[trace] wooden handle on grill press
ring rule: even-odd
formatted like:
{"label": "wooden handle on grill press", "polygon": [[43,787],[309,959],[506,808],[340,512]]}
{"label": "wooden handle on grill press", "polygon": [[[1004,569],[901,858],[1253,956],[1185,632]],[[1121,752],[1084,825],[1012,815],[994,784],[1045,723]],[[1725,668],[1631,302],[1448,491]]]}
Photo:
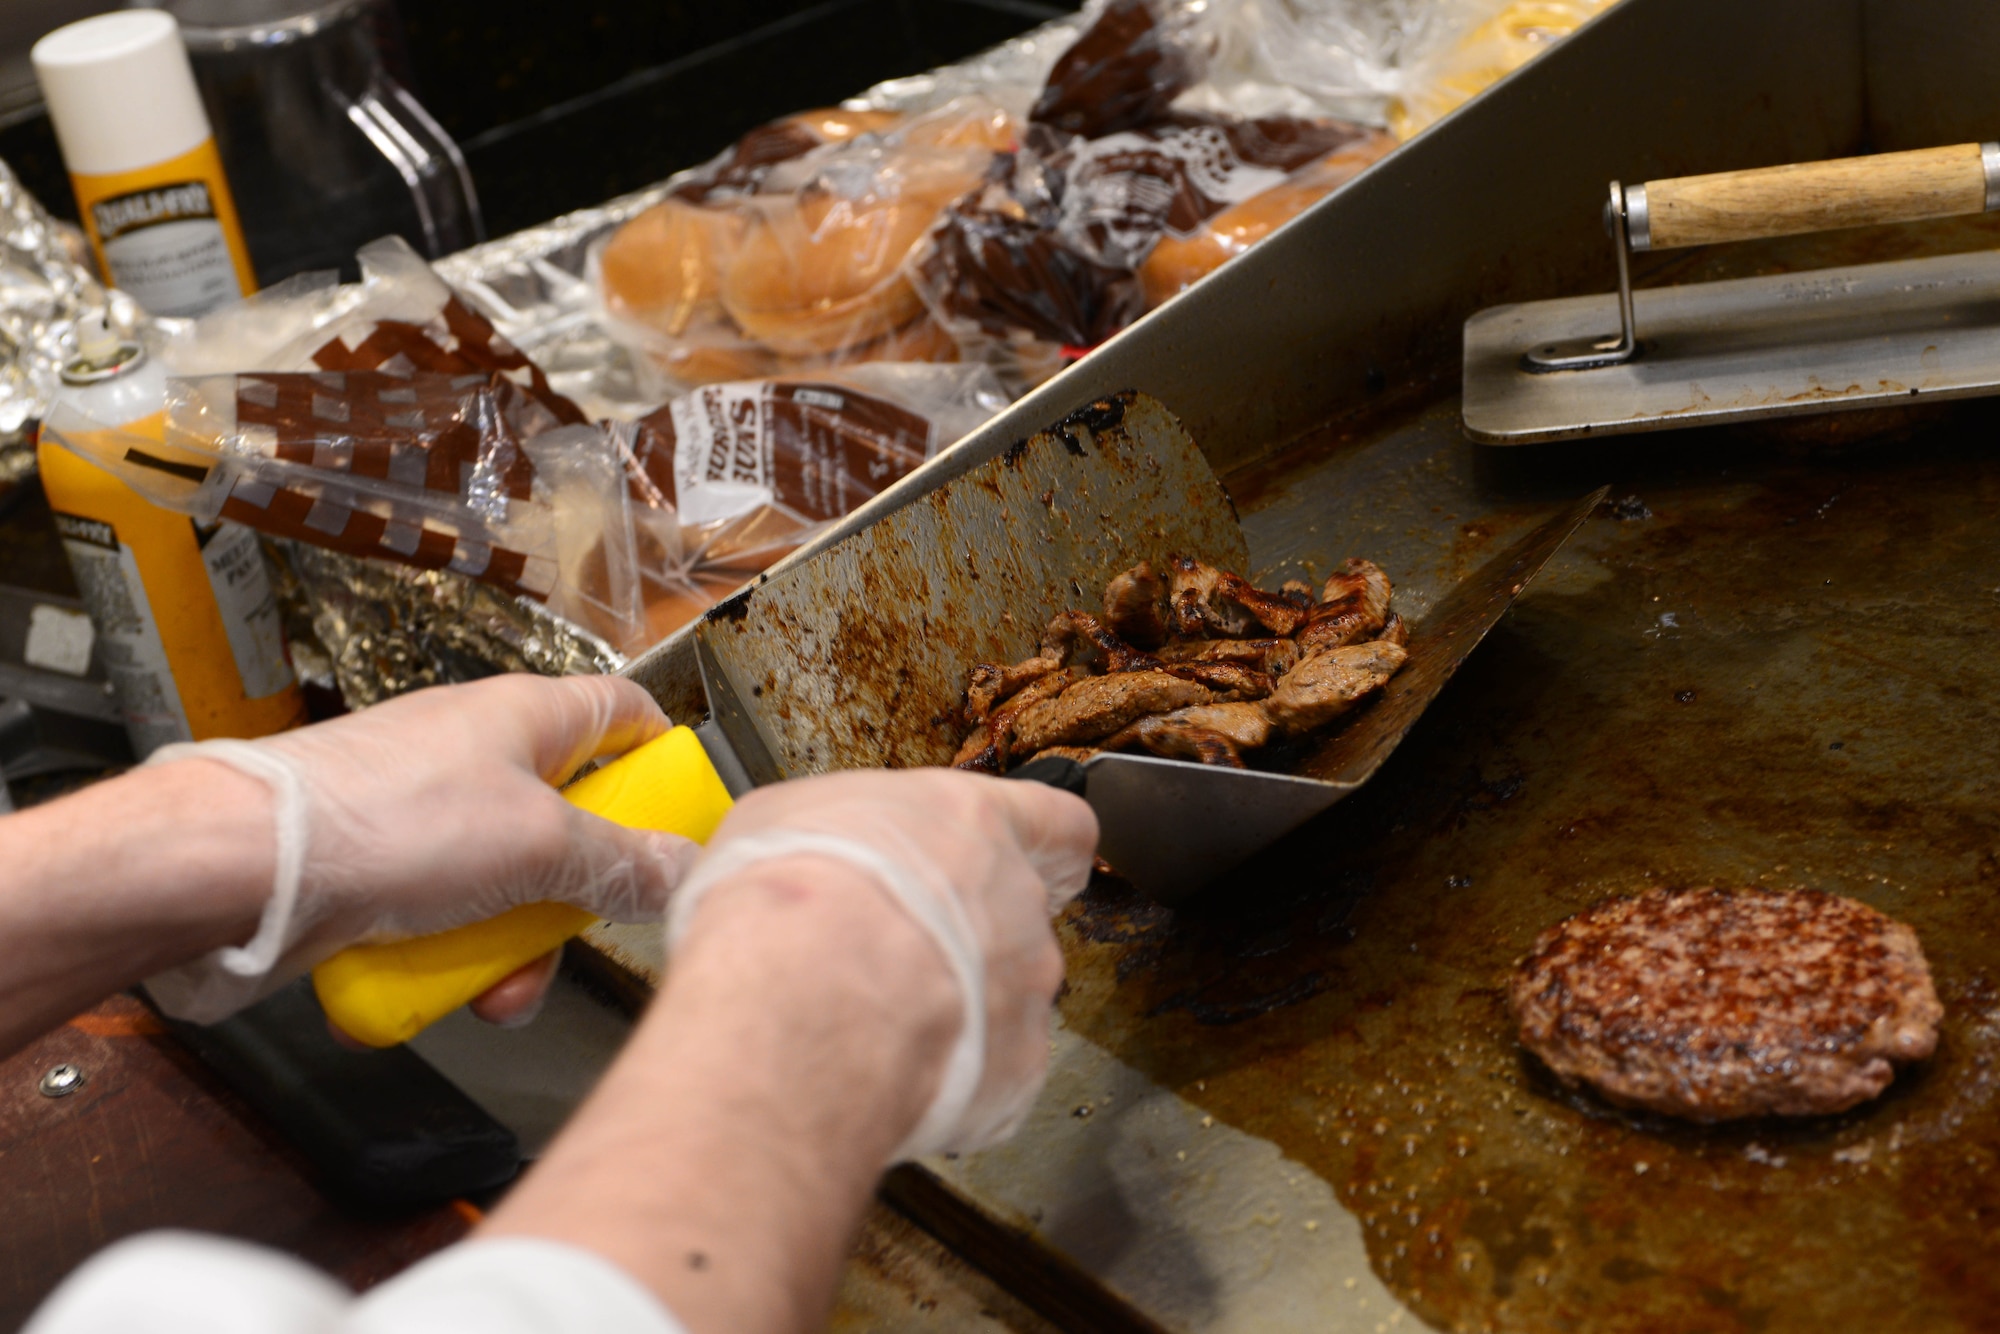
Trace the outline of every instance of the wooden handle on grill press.
{"label": "wooden handle on grill press", "polygon": [[1980,213],[1988,208],[1988,184],[1982,144],[1970,144],[1647,182],[1644,190],[1647,233],[1633,235],[1634,248],[1657,250],[1800,234],[1851,227]]}

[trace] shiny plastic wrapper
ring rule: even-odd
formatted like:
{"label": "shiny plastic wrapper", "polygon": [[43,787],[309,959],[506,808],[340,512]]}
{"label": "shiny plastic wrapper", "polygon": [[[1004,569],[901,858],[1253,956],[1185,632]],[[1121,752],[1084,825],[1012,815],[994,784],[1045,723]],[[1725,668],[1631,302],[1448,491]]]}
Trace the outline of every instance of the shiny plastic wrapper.
{"label": "shiny plastic wrapper", "polygon": [[[891,121],[838,122],[810,112],[754,134],[717,160],[659,185],[439,261],[438,272],[546,371],[553,385],[596,417],[636,418],[692,385],[796,370],[754,339],[728,336],[728,326],[700,321],[703,301],[638,300],[653,321],[612,314],[591,261],[621,228],[668,199],[754,193],[773,175],[773,156],[794,163],[851,128],[850,143]],[[884,342],[867,350],[876,357],[933,358],[947,336],[962,359],[983,360],[1014,393],[1051,375],[1075,354],[1289,218],[1353,173],[1341,154],[1388,146],[1373,137],[1298,170],[1267,191],[1276,200],[1233,203],[1208,234],[1162,240],[1163,259],[1135,290],[1130,275],[1100,274],[1047,234],[1054,225],[1034,191],[1013,191],[1022,171],[1010,163],[993,166],[975,189],[988,206],[963,208],[978,224],[960,233],[956,269],[966,280],[941,318],[935,309],[951,280],[919,288],[934,319],[905,327],[921,338],[916,351]],[[1507,6],[1504,0],[1171,0],[1156,11],[1193,42],[1206,73],[1173,100],[1170,111],[1252,119],[1278,116],[1415,127],[1417,105],[1455,76],[1443,68],[1447,54]],[[843,104],[843,110],[906,122],[975,97],[1025,127],[1059,62],[1111,6],[1095,0],[1081,14],[1064,16],[960,63],[882,83]],[[1191,240],[1208,252],[1198,266],[1172,254]],[[1006,282],[983,282],[989,266],[1005,272]],[[671,232],[662,215],[644,230]],[[989,257],[968,265],[966,249]],[[920,245],[911,272],[930,251]]]}
{"label": "shiny plastic wrapper", "polygon": [[1450,42],[1438,43],[1411,67],[1400,91],[1387,103],[1388,120],[1399,138],[1409,138],[1530,60],[1611,6],[1616,0],[1514,0],[1500,5],[1486,4],[1483,8],[1498,10],[1482,21],[1459,29]]}
{"label": "shiny plastic wrapper", "polygon": [[758,571],[906,475],[933,454],[1005,406],[1005,397],[989,370],[976,366],[877,363],[800,376],[712,385],[679,398],[637,423],[636,457],[647,476],[674,504],[681,518],[683,540],[697,566],[711,570]]}
{"label": "shiny plastic wrapper", "polygon": [[609,237],[591,255],[591,272],[602,298],[602,318],[625,339],[661,391],[872,361],[955,361],[960,349],[933,323],[907,275],[908,263],[943,210],[982,181],[995,152],[1013,147],[1019,128],[1005,111],[985,99],[963,98],[918,116],[835,110],[800,114],[758,129],[706,166],[676,178],[663,198]]}
{"label": "shiny plastic wrapper", "polygon": [[889,486],[1004,407],[1007,399],[991,372],[982,366],[874,363],[791,376],[705,386],[680,397],[636,423],[633,452],[645,480],[678,512],[687,568],[685,600],[648,606],[649,631],[659,638]]}
{"label": "shiny plastic wrapper", "polygon": [[[1322,171],[1276,210],[1287,218],[1388,147],[1387,137],[1338,118],[1176,109],[1176,103],[1203,80],[1244,0],[1098,0],[1062,47],[998,73],[998,60],[932,80],[930,99],[801,114],[758,129],[711,162],[670,182],[665,197],[616,231],[592,256],[605,321],[667,385],[697,385],[855,362],[971,360],[990,366],[1012,393],[1035,385],[1142,314],[1149,304],[1139,269],[1162,238],[1188,242],[1215,215],[1285,185],[1292,174],[1364,139],[1375,152],[1349,151],[1344,172]],[[1211,248],[1210,269],[1275,225],[1251,219]],[[971,86],[981,77],[1020,79],[1033,69],[1039,88]],[[1206,271],[1184,254],[1168,295]],[[1027,104],[1025,123],[1007,109]]]}
{"label": "shiny plastic wrapper", "polygon": [[[635,489],[629,428],[595,425],[399,242],[384,242],[362,251],[364,283],[344,287],[314,278],[287,284],[193,325],[161,351],[169,369],[164,438],[157,443],[58,408],[44,425],[49,435],[110,470],[157,503],[208,519],[227,518],[269,535],[426,569],[447,569],[540,601],[627,652],[644,646],[647,583],[678,585],[683,561],[672,507]],[[235,372],[187,374],[230,365]]]}

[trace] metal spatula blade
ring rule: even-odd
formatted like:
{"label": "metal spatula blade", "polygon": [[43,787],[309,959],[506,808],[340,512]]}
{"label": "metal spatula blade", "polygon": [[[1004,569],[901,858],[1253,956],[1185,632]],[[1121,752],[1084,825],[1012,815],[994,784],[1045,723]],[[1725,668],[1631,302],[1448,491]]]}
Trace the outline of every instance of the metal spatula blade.
{"label": "metal spatula blade", "polygon": [[1362,712],[1327,735],[1288,773],[1240,770],[1133,754],[1099,754],[1082,763],[1048,759],[1018,770],[1064,765],[1078,772],[1074,779],[1051,772],[1043,778],[1084,794],[1100,819],[1100,855],[1123,876],[1155,899],[1170,902],[1185,897],[1321,813],[1363,785],[1389,757],[1465,660],[1548,561],[1608,494],[1604,487],[1572,504],[1504,550],[1451,590],[1411,633],[1407,665]]}
{"label": "metal spatula blade", "polygon": [[[1134,393],[1100,402],[941,487],[815,558],[775,576],[712,612],[697,630],[697,651],[715,722],[755,782],[838,769],[947,763],[960,740],[954,713],[970,663],[1024,658],[1050,617],[1068,607],[1094,605],[1112,574],[1173,551],[1241,569],[1248,554],[1227,495],[1180,424],[1158,402]],[[1372,706],[1306,757],[1299,775],[1219,768],[1140,755],[1101,754],[1083,763],[1057,761],[1040,777],[1084,794],[1100,818],[1100,854],[1143,891],[1165,900],[1183,897],[1333,804],[1371,776],[1480,639],[1602,496],[1601,491],[1569,507],[1494,559],[1444,598],[1411,634],[1411,662]]]}

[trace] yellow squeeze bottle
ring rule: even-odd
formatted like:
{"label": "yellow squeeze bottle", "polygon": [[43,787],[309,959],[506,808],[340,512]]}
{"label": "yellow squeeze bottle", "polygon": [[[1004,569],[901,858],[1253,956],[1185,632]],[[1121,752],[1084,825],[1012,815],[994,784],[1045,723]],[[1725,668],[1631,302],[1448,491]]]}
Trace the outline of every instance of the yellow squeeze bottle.
{"label": "yellow squeeze bottle", "polygon": [[[559,947],[596,920],[587,912],[562,903],[543,902],[523,906],[482,922],[433,935],[354,946],[317,966],[313,974],[315,990],[328,1017],[347,1034],[373,1047],[401,1044],[525,965]],[[562,793],[572,804],[622,825],[677,834],[705,845],[732,806],[732,799],[696,732],[681,725],[572,782]]]}
{"label": "yellow squeeze bottle", "polygon": [[233,201],[176,21],[162,10],[134,9],[104,14],[61,27],[38,41],[30,53],[89,239],[106,278],[156,316],[195,317],[256,291],[256,280]]}
{"label": "yellow squeeze bottle", "polygon": [[[266,735],[304,722],[304,702],[284,652],[279,612],[256,534],[234,523],[199,524],[188,515],[156,506],[98,464],[64,447],[46,426],[37,450],[41,479],[137,755],[142,757],[169,742]],[[163,444],[165,373],[138,345],[119,341],[95,317],[82,322],[79,355],[65,367],[57,413],[69,434],[86,435],[76,424],[88,421],[131,462],[136,455],[171,469],[170,452]]]}

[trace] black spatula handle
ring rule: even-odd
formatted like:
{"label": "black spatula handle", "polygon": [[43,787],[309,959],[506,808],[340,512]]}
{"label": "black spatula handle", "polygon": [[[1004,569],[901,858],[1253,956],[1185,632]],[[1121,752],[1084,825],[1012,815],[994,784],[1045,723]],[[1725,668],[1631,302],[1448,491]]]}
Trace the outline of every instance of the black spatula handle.
{"label": "black spatula handle", "polygon": [[1079,797],[1086,796],[1087,778],[1084,766],[1075,760],[1058,756],[1046,756],[1032,761],[1006,774],[1006,778],[1037,782],[1068,792]]}

